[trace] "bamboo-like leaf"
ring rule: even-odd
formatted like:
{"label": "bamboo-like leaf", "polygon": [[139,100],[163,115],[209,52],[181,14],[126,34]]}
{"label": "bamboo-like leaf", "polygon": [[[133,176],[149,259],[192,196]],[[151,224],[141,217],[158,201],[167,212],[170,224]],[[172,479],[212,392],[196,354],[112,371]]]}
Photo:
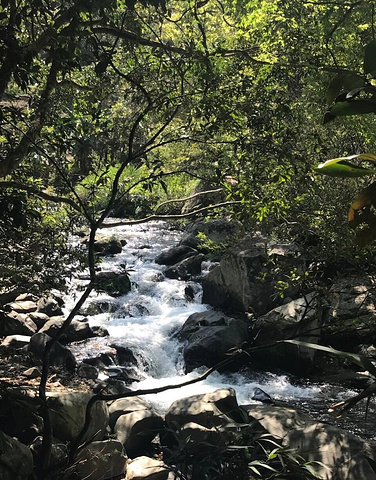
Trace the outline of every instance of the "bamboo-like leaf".
{"label": "bamboo-like leaf", "polygon": [[337,177],[347,178],[352,177],[359,177],[376,174],[376,170],[363,167],[357,165],[351,162],[351,160],[363,160],[372,162],[376,162],[376,155],[369,153],[363,153],[344,157],[340,157],[332,159],[320,164],[315,168],[315,172],[319,174]]}
{"label": "bamboo-like leaf", "polygon": [[346,359],[359,366],[364,370],[367,371],[375,377],[376,377],[376,368],[368,358],[364,356],[359,354],[355,354],[334,349],[334,348],[326,346],[310,343],[297,340],[282,340],[277,343],[289,343],[326,352]]}

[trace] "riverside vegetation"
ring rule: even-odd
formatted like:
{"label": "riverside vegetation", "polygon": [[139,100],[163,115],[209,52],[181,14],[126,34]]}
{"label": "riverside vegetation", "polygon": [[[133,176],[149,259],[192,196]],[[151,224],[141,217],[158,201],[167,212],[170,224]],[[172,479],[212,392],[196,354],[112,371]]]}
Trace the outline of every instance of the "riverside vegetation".
{"label": "riverside vegetation", "polygon": [[[62,394],[50,390],[51,368],[76,369],[75,357],[62,343],[105,334],[75,319],[93,290],[108,290],[113,296],[131,289],[127,267],[115,278],[100,272],[99,232],[118,223],[138,224],[157,219],[179,221],[198,216],[230,218],[239,229],[229,242],[236,247],[223,254],[224,243],[200,228],[197,262],[175,266],[178,277],[191,274],[206,254],[221,261],[204,279],[204,299],[230,315],[212,327],[230,327],[242,322],[256,330],[251,338],[247,327],[243,342],[229,345],[231,356],[217,358],[209,365],[198,358],[204,347],[191,344],[185,348],[185,360],[194,369],[200,361],[211,369],[265,350],[269,331],[274,334],[273,357],[285,359],[284,369],[298,351],[308,370],[317,351],[326,351],[369,372],[371,380],[357,396],[333,407],[335,411],[348,409],[374,393],[372,351],[375,332],[373,322],[374,228],[374,184],[365,180],[376,172],[354,162],[374,162],[376,153],[374,132],[376,51],[373,3],[368,1],[340,2],[265,0],[261,1],[90,0],[49,2],[2,0],[0,12],[0,210],[1,334],[31,337],[27,362],[39,358],[41,371],[33,394],[6,381],[1,388],[2,420],[0,468],[4,478],[112,478],[127,472],[128,478],[145,478],[150,467],[159,469],[155,478],[272,478],[311,478],[318,475],[342,479],[344,471],[324,470],[329,458],[310,459],[292,449],[308,438],[308,428],[319,428],[339,446],[343,441],[350,447],[333,455],[356,478],[373,478],[374,448],[359,442],[314,423],[303,428],[295,439],[265,424],[270,412],[239,409],[232,391],[218,391],[212,398],[188,399],[184,405],[173,405],[164,419],[142,403],[115,404],[123,397],[129,399],[146,392],[107,390],[92,392]],[[61,316],[58,291],[64,291],[67,276],[88,270],[87,282],[69,315]],[[138,438],[150,439],[158,431],[165,452],[142,451],[149,456],[126,466],[126,454],[131,458],[139,451]],[[8,364],[17,359],[25,338],[8,339],[3,346]],[[32,423],[6,426],[8,418],[16,418],[26,404]],[[117,361],[132,365],[132,352],[116,351]],[[87,243],[68,242],[69,235],[85,230]],[[291,306],[299,331],[285,320]],[[283,413],[287,423],[302,421],[293,412]],[[195,449],[204,442],[210,452],[201,458]],[[201,424],[195,416],[199,408],[209,417]],[[108,249],[123,248],[112,238]],[[99,424],[89,422],[93,408]],[[274,443],[279,437],[288,438],[288,444]],[[58,422],[72,417],[74,426]],[[83,366],[89,379],[95,370]],[[98,462],[110,459],[109,465],[99,468]],[[292,257],[281,245],[291,245]],[[154,454],[159,465],[148,463]],[[319,447],[308,442],[307,451]],[[330,176],[346,177],[340,183]],[[230,317],[235,311],[246,317]],[[346,305],[348,314],[338,313]]]}

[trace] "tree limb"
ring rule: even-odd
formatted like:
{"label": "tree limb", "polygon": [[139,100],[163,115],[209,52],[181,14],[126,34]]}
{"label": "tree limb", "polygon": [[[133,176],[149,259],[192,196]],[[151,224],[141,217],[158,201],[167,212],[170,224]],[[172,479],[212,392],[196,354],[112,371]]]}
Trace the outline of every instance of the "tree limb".
{"label": "tree limb", "polygon": [[185,214],[167,215],[158,215],[154,214],[144,218],[140,219],[124,221],[108,223],[101,224],[99,228],[110,228],[120,226],[141,224],[146,223],[153,220],[177,220],[191,217],[201,213],[219,208],[237,204],[245,204],[241,201],[228,201],[212,205],[210,205],[190,212]]}
{"label": "tree limb", "polygon": [[78,204],[71,199],[70,198],[53,195],[38,189],[32,186],[10,181],[6,182],[7,181],[0,181],[0,189],[13,188],[19,190],[25,191],[30,194],[34,195],[40,198],[56,203],[63,203],[67,204],[80,213],[82,213],[82,211]]}

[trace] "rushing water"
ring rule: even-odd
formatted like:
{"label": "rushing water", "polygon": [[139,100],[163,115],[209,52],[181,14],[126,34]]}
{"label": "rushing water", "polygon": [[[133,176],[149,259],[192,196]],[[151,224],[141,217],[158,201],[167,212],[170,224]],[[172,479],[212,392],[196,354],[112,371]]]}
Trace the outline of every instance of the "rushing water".
{"label": "rushing water", "polygon": [[[188,282],[195,292],[193,301],[185,296],[186,282],[164,278],[162,273],[164,266],[157,265],[154,260],[161,251],[177,244],[182,233],[161,222],[153,222],[146,225],[116,227],[105,232],[107,235],[115,234],[127,242],[121,253],[104,259],[100,269],[107,271],[119,270],[121,264],[129,268],[132,285],[132,291],[128,294],[116,299],[104,294],[92,293],[86,304],[94,301],[112,304],[109,312],[90,316],[89,321],[91,325],[102,325],[110,332],[110,338],[96,339],[91,342],[90,352],[79,349],[75,350],[75,355],[82,358],[113,343],[130,348],[139,360],[137,375],[143,380],[133,383],[131,388],[144,389],[177,383],[197,377],[204,369],[185,374],[182,356],[182,345],[177,339],[175,334],[191,314],[211,308],[201,303],[201,285],[196,281]],[[240,405],[255,402],[252,398],[255,388],[260,387],[276,400],[291,405],[299,405],[320,415],[327,409],[331,396],[333,401],[339,401],[352,393],[347,391],[340,392],[327,385],[297,384],[287,375],[249,373],[226,374],[214,373],[204,381],[183,388],[171,390],[155,395],[148,395],[148,399],[161,411],[165,411],[174,400],[198,393],[206,393],[222,387],[234,387]],[[67,312],[74,305],[75,294],[70,294],[67,298],[66,306]],[[83,280],[76,279],[72,288],[77,289]]]}

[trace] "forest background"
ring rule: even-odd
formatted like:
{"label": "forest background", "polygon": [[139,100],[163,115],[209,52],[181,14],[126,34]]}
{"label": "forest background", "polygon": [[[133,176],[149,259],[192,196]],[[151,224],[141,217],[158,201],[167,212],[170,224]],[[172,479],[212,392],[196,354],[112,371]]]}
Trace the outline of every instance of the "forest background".
{"label": "forest background", "polygon": [[[1,294],[4,302],[17,292],[62,287],[64,275],[76,259],[83,268],[88,261],[66,244],[68,235],[83,224],[92,227],[93,237],[109,214],[142,217],[152,214],[178,214],[179,203],[169,203],[157,210],[159,203],[188,195],[201,179],[208,188],[223,187],[227,200],[224,212],[241,220],[247,230],[259,230],[307,246],[318,259],[344,258],[353,263],[372,264],[373,247],[360,248],[357,243],[370,244],[373,237],[357,237],[347,224],[346,211],[354,196],[369,180],[351,178],[343,181],[316,175],[314,166],[331,158],[375,151],[374,115],[351,116],[375,111],[372,86],[374,43],[374,3],[366,1],[348,2],[322,1],[163,1],[94,1],[63,2],[2,0],[0,15],[0,81],[1,103],[0,147],[0,256]],[[358,89],[352,104],[342,96]],[[368,45],[368,61],[363,46]]]}

